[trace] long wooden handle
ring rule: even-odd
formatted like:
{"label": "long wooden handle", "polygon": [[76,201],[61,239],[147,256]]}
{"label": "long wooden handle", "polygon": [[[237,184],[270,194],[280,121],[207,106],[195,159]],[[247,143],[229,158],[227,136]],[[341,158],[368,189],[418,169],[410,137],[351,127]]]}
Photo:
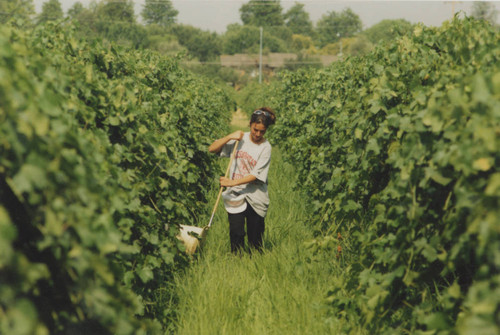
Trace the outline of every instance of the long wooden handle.
{"label": "long wooden handle", "polygon": [[[220,200],[223,189],[222,185],[219,190],[219,191],[215,205],[213,209],[209,223],[207,227],[208,228],[210,228],[212,224],[214,216]],[[235,145],[230,158],[230,161],[226,170],[225,177],[227,178],[229,174],[230,168],[233,162],[239,141],[237,140],[236,139]]]}

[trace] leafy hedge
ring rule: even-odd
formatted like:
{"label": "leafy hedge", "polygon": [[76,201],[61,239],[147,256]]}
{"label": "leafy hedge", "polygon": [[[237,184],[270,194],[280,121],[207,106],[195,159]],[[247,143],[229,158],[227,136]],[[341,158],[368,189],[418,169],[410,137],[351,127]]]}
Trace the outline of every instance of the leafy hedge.
{"label": "leafy hedge", "polygon": [[275,95],[277,91],[280,84],[279,81],[272,80],[268,83],[260,83],[260,84],[256,81],[248,83],[247,85],[237,92],[236,99],[238,106],[248,117],[250,119],[252,114],[255,109],[265,106],[273,106],[276,99]]}
{"label": "leafy hedge", "polygon": [[344,272],[337,278],[333,278],[328,296],[333,313],[345,321],[345,333],[354,333],[357,325],[372,333],[453,334],[498,334],[500,321],[500,45],[499,31],[482,21],[455,19],[439,28],[416,27],[411,37],[404,37],[384,46],[361,58],[350,58],[322,71],[285,75],[281,94],[277,93],[280,124],[273,130],[274,139],[298,169],[302,186],[312,196],[323,230],[341,232],[346,244]]}
{"label": "leafy hedge", "polygon": [[155,333],[169,329],[173,310],[170,305],[176,300],[169,283],[174,271],[185,264],[186,260],[175,237],[177,229],[165,229],[165,225],[192,224],[206,209],[208,186],[218,172],[206,149],[209,141],[225,132],[233,105],[222,91],[182,70],[175,59],[163,58],[151,52],[133,52],[73,39],[72,27],[47,25],[28,33],[14,28],[0,27],[0,333],[11,334],[102,333],[125,334]]}

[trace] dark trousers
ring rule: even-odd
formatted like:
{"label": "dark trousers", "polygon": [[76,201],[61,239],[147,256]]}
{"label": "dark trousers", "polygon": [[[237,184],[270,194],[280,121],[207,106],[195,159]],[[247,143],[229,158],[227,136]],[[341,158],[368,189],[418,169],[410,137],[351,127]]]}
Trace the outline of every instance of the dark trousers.
{"label": "dark trousers", "polygon": [[262,249],[262,240],[265,227],[264,218],[258,215],[248,203],[247,208],[244,212],[236,214],[228,213],[229,227],[231,250],[234,254],[238,252],[244,247],[245,229],[245,219],[246,221],[248,242],[249,246],[261,251]]}

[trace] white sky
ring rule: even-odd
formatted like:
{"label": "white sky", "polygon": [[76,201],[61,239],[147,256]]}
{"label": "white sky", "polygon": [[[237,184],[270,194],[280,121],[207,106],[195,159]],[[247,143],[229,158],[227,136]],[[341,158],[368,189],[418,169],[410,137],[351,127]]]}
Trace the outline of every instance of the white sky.
{"label": "white sky", "polygon": [[[451,18],[454,12],[462,11],[469,13],[474,1],[406,1],[402,0],[396,1],[387,1],[375,0],[367,1],[353,0],[347,1],[325,0],[280,0],[285,12],[297,2],[305,4],[305,9],[310,15],[311,20],[315,22],[324,14],[332,10],[338,12],[348,7],[352,9],[360,18],[365,29],[384,19],[405,19],[413,23],[421,22],[431,26],[439,26],[442,22]],[[188,24],[206,30],[215,31],[221,33],[225,31],[227,26],[232,23],[241,23],[239,10],[242,5],[248,2],[248,0],[172,0],[173,5],[180,12],[176,19],[180,23]],[[93,0],[59,0],[65,13],[75,2],[80,1],[86,8]],[[140,20],[140,16],[145,0],[132,0],[135,4],[136,17]],[[42,4],[48,0],[34,0],[36,11],[40,13]],[[497,9],[500,13],[500,1],[492,1]]]}

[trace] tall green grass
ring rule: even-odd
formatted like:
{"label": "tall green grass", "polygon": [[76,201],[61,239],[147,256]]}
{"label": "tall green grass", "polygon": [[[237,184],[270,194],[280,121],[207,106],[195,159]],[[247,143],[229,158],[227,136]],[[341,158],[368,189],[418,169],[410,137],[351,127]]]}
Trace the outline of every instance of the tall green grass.
{"label": "tall green grass", "polygon": [[[339,273],[338,261],[334,254],[321,253],[315,256],[305,242],[313,239],[312,224],[309,220],[308,203],[298,190],[294,190],[295,174],[293,167],[283,162],[279,151],[273,148],[273,155],[269,178],[269,188],[271,203],[267,217],[263,252],[237,256],[230,253],[227,215],[221,203],[218,208],[213,224],[207,235],[200,253],[196,255],[192,265],[186,272],[177,276],[176,283],[179,299],[177,325],[177,334],[321,334],[340,333],[341,326],[335,316],[329,315],[325,297],[329,281]],[[225,159],[222,164],[228,164]]]}

